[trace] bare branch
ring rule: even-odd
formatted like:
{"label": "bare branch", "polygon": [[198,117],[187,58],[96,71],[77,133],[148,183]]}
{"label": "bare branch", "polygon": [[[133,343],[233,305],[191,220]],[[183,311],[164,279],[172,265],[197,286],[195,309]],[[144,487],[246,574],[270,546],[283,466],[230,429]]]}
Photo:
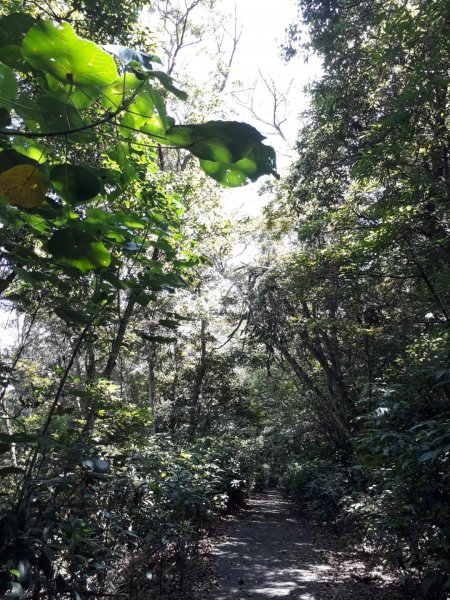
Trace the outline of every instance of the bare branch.
{"label": "bare branch", "polygon": [[223,92],[228,81],[238,44],[242,35],[242,26],[238,26],[237,11],[236,3],[235,2],[234,11],[234,24],[233,33],[231,34],[224,30],[221,40],[217,42],[217,49],[219,56],[222,52],[222,48],[226,34],[231,40],[232,44],[230,54],[228,60],[222,68],[221,71],[222,79],[221,83],[217,87],[217,92]]}
{"label": "bare branch", "polygon": [[[281,90],[277,85],[272,77],[265,75],[259,69],[259,77],[254,83],[253,87],[245,89],[232,91],[231,95],[234,101],[240,106],[248,110],[255,119],[268,127],[272,130],[284,140],[287,140],[281,126],[286,122],[288,115],[288,101],[294,80],[291,80],[285,89]],[[262,109],[256,105],[255,99],[257,95],[258,84],[262,82],[263,92],[270,100],[270,116],[262,115]]]}

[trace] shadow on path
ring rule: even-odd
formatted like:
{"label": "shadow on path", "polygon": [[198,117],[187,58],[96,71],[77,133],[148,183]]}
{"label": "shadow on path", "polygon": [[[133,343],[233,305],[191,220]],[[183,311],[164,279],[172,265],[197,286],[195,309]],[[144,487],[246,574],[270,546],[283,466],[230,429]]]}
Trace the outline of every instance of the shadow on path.
{"label": "shadow on path", "polygon": [[208,596],[208,600],[243,600],[249,598],[253,600],[266,600],[276,598],[289,598],[293,600],[395,600],[403,597],[393,582],[380,572],[368,573],[367,558],[351,550],[343,549],[342,541],[336,537],[326,533],[293,512],[291,503],[283,499],[279,492],[271,491],[253,498],[241,518],[231,524],[224,539],[218,544],[214,552],[221,586]]}

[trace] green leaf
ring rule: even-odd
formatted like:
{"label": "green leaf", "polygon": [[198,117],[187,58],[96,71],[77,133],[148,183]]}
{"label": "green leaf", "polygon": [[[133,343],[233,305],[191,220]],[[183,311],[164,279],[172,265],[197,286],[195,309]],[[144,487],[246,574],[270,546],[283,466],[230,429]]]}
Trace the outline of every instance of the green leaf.
{"label": "green leaf", "polygon": [[261,145],[260,149],[250,152],[248,156],[235,163],[217,162],[205,160],[200,160],[200,165],[206,174],[218,181],[222,185],[226,187],[235,187],[245,185],[250,181],[256,181],[261,175],[270,174],[279,177],[275,170],[275,153],[272,147]]}
{"label": "green leaf", "polygon": [[151,336],[142,332],[140,334],[142,337],[148,341],[163,344],[168,344],[173,343],[175,342],[177,338],[169,337],[155,335]]}
{"label": "green leaf", "polygon": [[20,571],[16,569],[10,569],[9,572],[16,577],[19,577],[20,575]]}
{"label": "green leaf", "polygon": [[132,295],[134,299],[138,304],[142,306],[146,306],[152,301],[156,301],[157,297],[155,295],[151,294],[147,294],[137,289],[132,291]]}
{"label": "green leaf", "polygon": [[0,18],[0,61],[22,72],[29,71],[29,66],[24,60],[22,54],[21,46],[26,33],[36,22],[34,18],[28,14],[22,13],[14,13]]}
{"label": "green leaf", "polygon": [[61,164],[53,167],[50,172],[50,181],[56,191],[72,204],[82,203],[92,199],[100,193],[101,189],[100,182],[94,173],[88,168],[76,165],[65,164]]}
{"label": "green leaf", "polygon": [[264,138],[257,130],[248,124],[236,122],[212,121],[206,123],[171,127],[166,131],[164,143],[168,143],[185,148],[200,159],[200,167],[210,176],[226,187],[235,187],[244,185],[251,181],[256,181],[261,175],[270,174],[277,177],[275,152],[272,147],[266,146],[261,143]]}
{"label": "green leaf", "polygon": [[21,46],[12,44],[5,46],[0,46],[0,61],[18,71],[24,73],[26,73],[31,69],[24,59],[22,55]]}
{"label": "green leaf", "polygon": [[162,141],[162,143],[167,143],[165,136],[166,127],[165,127],[163,122],[159,116],[155,115],[150,118],[147,122],[141,129],[144,133],[147,133],[153,137],[157,140]]}
{"label": "green leaf", "polygon": [[[40,130],[65,133],[75,129],[83,127],[89,124],[89,120],[81,117],[78,111],[73,106],[64,103],[49,95],[43,95],[38,100],[37,105],[41,112],[39,118]],[[93,136],[92,131],[86,130],[85,131],[72,133],[67,137],[74,141],[87,142],[92,140]]]}
{"label": "green leaf", "polygon": [[21,45],[25,35],[36,22],[36,20],[30,15],[26,13],[12,13],[1,18],[0,19],[0,46],[15,45]]}
{"label": "green leaf", "polygon": [[419,459],[419,463],[420,463],[428,461],[433,460],[435,459],[439,452],[436,450],[432,451],[428,451],[420,455]]}
{"label": "green leaf", "polygon": [[179,322],[174,320],[168,319],[160,319],[159,322],[160,325],[166,328],[172,329],[176,329],[179,325]]}
{"label": "green leaf", "polygon": [[131,97],[139,87],[143,86],[143,82],[140,80],[133,74],[127,72],[122,75],[112,84],[103,88],[101,91],[101,103],[104,108],[108,108],[116,110],[119,106],[125,102],[127,98]]}
{"label": "green leaf", "polygon": [[37,436],[37,442],[38,446],[45,449],[60,448],[63,446],[60,442],[51,438],[46,437],[42,436]]}
{"label": "green leaf", "polygon": [[66,227],[54,233],[47,245],[48,251],[60,262],[74,267],[79,270],[84,274],[91,270],[98,268],[104,268],[109,266],[111,261],[110,255],[103,243],[90,234],[72,227]]}
{"label": "green leaf", "polygon": [[23,42],[23,55],[30,65],[35,68],[51,75],[62,82],[82,86],[103,86],[111,84],[117,79],[118,75],[116,66],[112,57],[98,47],[95,43],[79,38],[68,23],[63,23],[59,26],[55,26],[51,21],[39,22],[28,32]]}
{"label": "green leaf", "polygon": [[82,110],[88,108],[97,99],[100,94],[100,89],[92,87],[75,86],[68,84],[64,85],[52,76],[48,74],[46,78],[50,94],[53,97],[64,104],[70,104],[76,109]]}
{"label": "green leaf", "polygon": [[11,68],[1,63],[0,64],[0,106],[10,107],[11,103],[9,101],[13,100],[17,97],[18,87],[14,74]]}
{"label": "green leaf", "polygon": [[245,173],[238,168],[229,163],[223,163],[201,160],[200,165],[204,172],[225,187],[239,187],[248,183],[248,179]]}
{"label": "green leaf", "polygon": [[17,153],[35,161],[33,164],[38,165],[36,164],[44,162],[46,157],[45,154],[47,150],[45,146],[32,139],[27,138],[23,137],[15,137],[11,139],[14,149]]}
{"label": "green leaf", "polygon": [[169,118],[167,114],[165,105],[164,100],[160,94],[153,88],[149,84],[148,91],[152,99],[154,106],[158,112],[160,119],[165,131],[170,125]]}
{"label": "green leaf", "polygon": [[35,443],[37,440],[37,436],[33,434],[28,434],[18,432],[20,433],[15,433],[10,435],[5,433],[0,433],[0,443],[6,443],[10,444],[15,443]]}
{"label": "green leaf", "polygon": [[173,94],[177,97],[182,100],[187,100],[188,94],[174,86],[172,78],[166,73],[161,71],[150,71],[147,76],[152,79],[156,79],[162,84],[165,89]]}
{"label": "green leaf", "polygon": [[0,128],[3,129],[8,128],[11,124],[11,117],[9,111],[2,107],[1,109],[0,107]]}
{"label": "green leaf", "polygon": [[42,117],[41,110],[37,102],[37,101],[22,93],[18,95],[17,101],[14,107],[14,110],[23,121],[26,128],[32,132],[36,132],[41,131],[41,125]]}
{"label": "green leaf", "polygon": [[62,319],[66,322],[73,324],[74,323],[80,325],[85,325],[90,322],[90,317],[87,315],[71,308],[66,305],[55,308],[55,313]]}
{"label": "green leaf", "polygon": [[185,147],[189,146],[189,150],[200,159],[233,163],[247,156],[264,138],[257,129],[247,124],[233,121],[210,121],[202,124],[178,125],[170,128],[166,134],[171,143]]}
{"label": "green leaf", "polygon": [[154,107],[152,96],[149,92],[149,86],[145,86],[147,87],[139,93],[133,103],[132,103],[127,107],[127,111],[122,119],[120,123],[123,127],[124,131],[122,131],[123,137],[129,137],[132,133],[133,130],[138,130],[145,125],[152,116],[153,115]]}

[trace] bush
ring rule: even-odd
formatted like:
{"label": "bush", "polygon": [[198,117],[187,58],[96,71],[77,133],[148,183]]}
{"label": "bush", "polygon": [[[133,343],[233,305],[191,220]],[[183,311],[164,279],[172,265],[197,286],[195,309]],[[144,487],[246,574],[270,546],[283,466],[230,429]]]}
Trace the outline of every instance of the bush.
{"label": "bush", "polygon": [[[60,445],[56,449],[46,448],[48,466],[41,473],[39,479],[30,483],[29,492],[31,496],[27,513],[13,511],[13,483],[16,473],[3,474],[7,479],[10,497],[4,493],[0,510],[0,595],[11,593],[21,596],[24,590],[50,595],[70,593],[76,598],[101,590],[114,591],[114,583],[108,575],[117,564],[126,562],[137,552],[145,551],[148,568],[136,585],[152,589],[169,565],[182,570],[188,559],[196,553],[199,539],[207,533],[213,522],[231,504],[233,508],[244,499],[251,481],[252,458],[249,447],[236,439],[224,441],[205,439],[182,448],[164,437],[160,439],[150,438],[136,452],[121,450],[113,443],[92,448],[89,457],[80,458],[79,449]],[[27,436],[26,441],[31,444],[33,436]]]}
{"label": "bush", "polygon": [[282,483],[288,494],[308,510],[313,511],[323,519],[328,521],[336,518],[340,511],[340,503],[343,497],[349,493],[351,476],[350,472],[343,465],[328,459],[317,458],[306,461],[305,463],[293,462],[287,468],[282,478]]}
{"label": "bush", "polygon": [[[419,422],[417,415],[412,415],[407,405],[400,403],[391,408],[378,423],[378,427],[367,432],[358,439],[357,447],[364,461],[369,482],[366,491],[354,494],[343,502],[344,513],[351,524],[364,533],[367,540],[381,551],[392,562],[405,571],[417,574],[422,583],[424,593],[436,598],[445,598],[450,588],[450,435],[448,414]],[[416,424],[408,427],[405,422],[401,423],[400,413],[408,413],[407,420]]]}

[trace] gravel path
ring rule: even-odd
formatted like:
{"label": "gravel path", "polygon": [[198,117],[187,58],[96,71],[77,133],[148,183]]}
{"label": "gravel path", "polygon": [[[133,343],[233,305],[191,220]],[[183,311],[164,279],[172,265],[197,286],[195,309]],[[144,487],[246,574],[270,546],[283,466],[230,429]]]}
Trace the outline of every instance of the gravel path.
{"label": "gravel path", "polygon": [[207,596],[207,600],[267,600],[275,598],[288,598],[294,600],[412,600],[412,594],[402,594],[391,576],[372,568],[368,556],[347,547],[342,540],[296,514],[291,503],[283,499],[276,490],[254,497],[240,518],[231,523],[224,538],[218,543],[214,551],[220,587]]}

